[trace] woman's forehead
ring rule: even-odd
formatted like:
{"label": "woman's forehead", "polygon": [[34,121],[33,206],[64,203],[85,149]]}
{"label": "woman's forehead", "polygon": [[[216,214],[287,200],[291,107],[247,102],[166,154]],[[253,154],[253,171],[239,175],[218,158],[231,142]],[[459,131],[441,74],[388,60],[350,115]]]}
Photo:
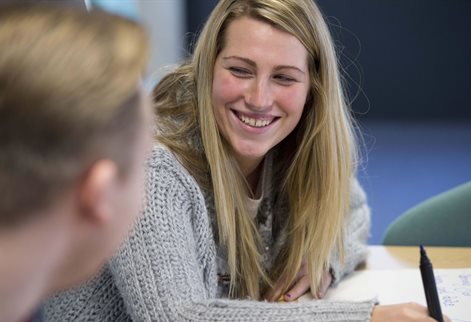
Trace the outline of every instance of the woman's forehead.
{"label": "woman's forehead", "polygon": [[223,57],[242,57],[257,62],[269,61],[276,65],[285,65],[294,66],[301,70],[307,70],[307,51],[301,42],[294,36],[287,32],[281,30],[268,23],[256,19],[245,17],[233,20],[228,26],[225,34],[224,47],[221,53]]}

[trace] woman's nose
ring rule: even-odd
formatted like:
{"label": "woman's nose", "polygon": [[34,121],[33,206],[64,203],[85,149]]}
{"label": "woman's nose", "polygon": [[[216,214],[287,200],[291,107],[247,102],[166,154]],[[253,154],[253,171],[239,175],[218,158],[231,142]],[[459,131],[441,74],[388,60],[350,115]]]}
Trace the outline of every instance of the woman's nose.
{"label": "woman's nose", "polygon": [[273,103],[273,95],[272,90],[268,81],[267,80],[255,79],[248,90],[245,96],[245,101],[249,109],[256,111],[263,111],[267,110],[271,108]]}

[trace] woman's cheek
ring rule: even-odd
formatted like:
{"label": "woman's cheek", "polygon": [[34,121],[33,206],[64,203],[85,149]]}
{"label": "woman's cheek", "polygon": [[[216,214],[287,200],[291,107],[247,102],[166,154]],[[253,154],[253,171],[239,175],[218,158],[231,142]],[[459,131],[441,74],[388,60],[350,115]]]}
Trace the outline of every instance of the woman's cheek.
{"label": "woman's cheek", "polygon": [[293,113],[297,113],[301,114],[305,104],[307,95],[299,89],[295,88],[288,88],[283,93],[279,93],[278,100],[281,106],[283,106],[286,111]]}
{"label": "woman's cheek", "polygon": [[231,101],[239,96],[243,94],[243,89],[242,82],[236,78],[230,75],[222,75],[216,79],[213,86],[213,97],[218,101],[222,101],[226,103]]}

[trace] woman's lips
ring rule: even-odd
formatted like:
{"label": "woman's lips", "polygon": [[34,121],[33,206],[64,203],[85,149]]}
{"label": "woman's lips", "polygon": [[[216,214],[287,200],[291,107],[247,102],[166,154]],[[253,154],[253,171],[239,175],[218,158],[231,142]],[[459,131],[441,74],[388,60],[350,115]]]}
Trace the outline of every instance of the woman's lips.
{"label": "woman's lips", "polygon": [[271,115],[263,114],[249,114],[234,110],[231,110],[240,121],[246,125],[247,125],[254,128],[261,128],[269,126],[271,124],[279,118],[275,116]]}

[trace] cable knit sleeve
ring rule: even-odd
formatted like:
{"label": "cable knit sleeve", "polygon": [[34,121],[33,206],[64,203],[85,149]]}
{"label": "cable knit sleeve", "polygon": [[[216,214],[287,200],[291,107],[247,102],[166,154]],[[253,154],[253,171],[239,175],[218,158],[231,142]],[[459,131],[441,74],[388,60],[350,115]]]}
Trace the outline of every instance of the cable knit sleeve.
{"label": "cable knit sleeve", "polygon": [[347,216],[346,225],[344,231],[345,261],[341,264],[338,254],[334,253],[331,259],[331,271],[333,274],[334,284],[338,283],[344,275],[352,272],[361,262],[365,261],[367,254],[367,241],[370,229],[370,210],[367,203],[366,195],[356,178],[354,179],[351,186],[350,207],[350,212]]}
{"label": "cable knit sleeve", "polygon": [[203,197],[194,181],[177,164],[167,151],[159,150],[155,154],[148,171],[147,204],[143,213],[129,239],[110,263],[110,268],[118,288],[125,301],[128,312],[135,321],[168,320],[184,320],[186,313],[184,309],[188,303],[211,297],[215,294],[208,281],[215,278],[213,261],[215,252],[212,237],[208,228],[210,224],[205,208]]}
{"label": "cable knit sleeve", "polygon": [[216,285],[215,246],[203,196],[195,182],[167,151],[157,154],[159,162],[150,165],[147,207],[129,240],[109,265],[117,287],[124,301],[125,306],[133,321],[308,321],[369,321],[374,302],[355,303],[318,301],[296,304],[284,304],[250,301],[215,299]]}

